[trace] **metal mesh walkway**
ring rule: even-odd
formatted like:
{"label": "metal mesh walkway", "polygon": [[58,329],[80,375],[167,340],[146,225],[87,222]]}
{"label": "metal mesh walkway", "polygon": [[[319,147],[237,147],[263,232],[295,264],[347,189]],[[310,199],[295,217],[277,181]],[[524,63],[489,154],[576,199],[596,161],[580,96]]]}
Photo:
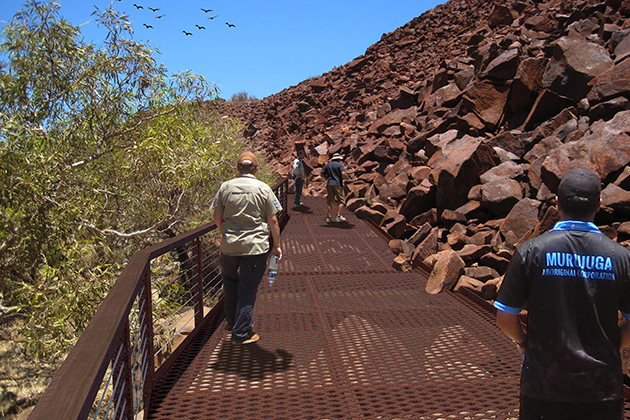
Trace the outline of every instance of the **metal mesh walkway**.
{"label": "metal mesh walkway", "polygon": [[263,338],[253,345],[232,345],[222,325],[215,332],[209,327],[176,363],[165,382],[154,392],[149,419],[517,419],[520,356],[513,345],[495,326],[493,316],[465,298],[451,293],[430,295],[425,292],[426,275],[420,272],[402,273],[391,268],[392,255],[385,240],[369,225],[346,212],[347,222],[327,224],[325,199],[304,197],[307,208],[290,210],[291,219],[282,234],[284,258],[281,262],[276,283],[270,288],[264,279],[260,289],[255,312],[255,329]]}

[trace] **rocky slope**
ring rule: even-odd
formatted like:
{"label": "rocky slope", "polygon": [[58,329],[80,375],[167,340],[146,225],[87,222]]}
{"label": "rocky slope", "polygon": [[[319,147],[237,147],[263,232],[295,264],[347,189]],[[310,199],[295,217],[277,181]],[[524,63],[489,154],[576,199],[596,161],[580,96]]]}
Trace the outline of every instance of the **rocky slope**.
{"label": "rocky slope", "polygon": [[346,186],[349,209],[362,218],[371,219],[392,236],[393,265],[404,271],[423,264],[433,268],[426,291],[433,293],[449,288],[466,288],[492,301],[514,250],[522,242],[549,229],[558,218],[554,201],[556,188],[563,174],[574,167],[586,167],[599,173],[603,183],[603,206],[595,221],[609,237],[630,246],[630,59],[630,1],[496,1],[450,0],[387,35],[354,60],[317,78],[310,79],[261,101],[230,105],[229,112],[246,123],[246,135],[271,158],[277,172],[287,173],[298,149],[307,150],[308,194],[321,195],[326,188],[320,172],[334,152],[342,153],[350,178]]}

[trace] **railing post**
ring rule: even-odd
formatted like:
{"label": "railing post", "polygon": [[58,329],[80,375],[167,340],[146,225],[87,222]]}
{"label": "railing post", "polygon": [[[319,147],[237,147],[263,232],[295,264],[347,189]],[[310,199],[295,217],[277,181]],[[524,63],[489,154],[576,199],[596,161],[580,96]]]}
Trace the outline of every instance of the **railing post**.
{"label": "railing post", "polygon": [[283,193],[283,201],[284,199],[283,205],[284,219],[284,223],[285,225],[288,221],[288,177],[282,185]]}
{"label": "railing post", "polygon": [[145,302],[146,311],[144,315],[144,322],[141,326],[143,335],[146,342],[146,348],[142,350],[146,353],[147,361],[147,370],[144,385],[143,383],[144,420],[148,419],[152,391],[154,383],[155,371],[155,349],[154,340],[152,300],[151,277],[151,271],[149,268],[144,275],[144,290],[141,297]]}
{"label": "railing post", "polygon": [[194,255],[194,276],[195,280],[194,285],[195,297],[194,301],[195,315],[195,329],[197,329],[202,323],[204,317],[203,296],[203,279],[202,256],[202,248],[201,250],[202,243],[199,237],[194,240],[196,251]]}
{"label": "railing post", "polygon": [[[128,319],[126,319],[119,345],[122,347],[119,363],[113,367],[114,378],[119,378],[124,382],[124,386],[115,387],[112,394],[112,401],[115,414],[114,418],[134,420],[133,405],[133,394],[132,373],[133,367],[131,359],[130,331]],[[123,405],[125,408],[119,411]]]}

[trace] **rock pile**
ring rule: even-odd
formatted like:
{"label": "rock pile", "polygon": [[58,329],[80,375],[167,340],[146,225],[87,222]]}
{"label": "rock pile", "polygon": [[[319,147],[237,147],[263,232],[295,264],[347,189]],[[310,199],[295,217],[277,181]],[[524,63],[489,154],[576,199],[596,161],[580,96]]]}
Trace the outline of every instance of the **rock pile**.
{"label": "rock pile", "polygon": [[257,102],[233,105],[230,112],[246,124],[246,136],[266,152],[278,172],[287,174],[297,149],[307,150],[306,168],[309,174],[308,194],[319,195],[325,190],[320,171],[333,153],[342,153],[350,178],[346,186],[349,209],[359,217],[372,220],[392,236],[393,265],[404,271],[424,264],[432,269],[426,291],[433,293],[452,288],[467,288],[490,300],[495,299],[498,286],[515,249],[525,241],[546,231],[559,219],[554,200],[560,178],[569,170],[581,166],[596,171],[604,182],[603,206],[595,221],[608,236],[630,247],[630,58],[630,1],[535,0],[508,1],[450,0],[387,35],[352,62]]}

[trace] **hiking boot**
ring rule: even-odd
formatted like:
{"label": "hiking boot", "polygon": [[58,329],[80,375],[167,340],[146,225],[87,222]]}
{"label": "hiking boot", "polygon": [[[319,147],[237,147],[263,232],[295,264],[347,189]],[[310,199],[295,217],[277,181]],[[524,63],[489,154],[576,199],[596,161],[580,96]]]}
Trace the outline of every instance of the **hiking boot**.
{"label": "hiking boot", "polygon": [[328,223],[331,223],[332,221],[332,219],[330,217],[326,217],[325,221]]}
{"label": "hiking boot", "polygon": [[336,219],[337,222],[341,222],[346,221],[346,218],[342,216],[338,216]]}

